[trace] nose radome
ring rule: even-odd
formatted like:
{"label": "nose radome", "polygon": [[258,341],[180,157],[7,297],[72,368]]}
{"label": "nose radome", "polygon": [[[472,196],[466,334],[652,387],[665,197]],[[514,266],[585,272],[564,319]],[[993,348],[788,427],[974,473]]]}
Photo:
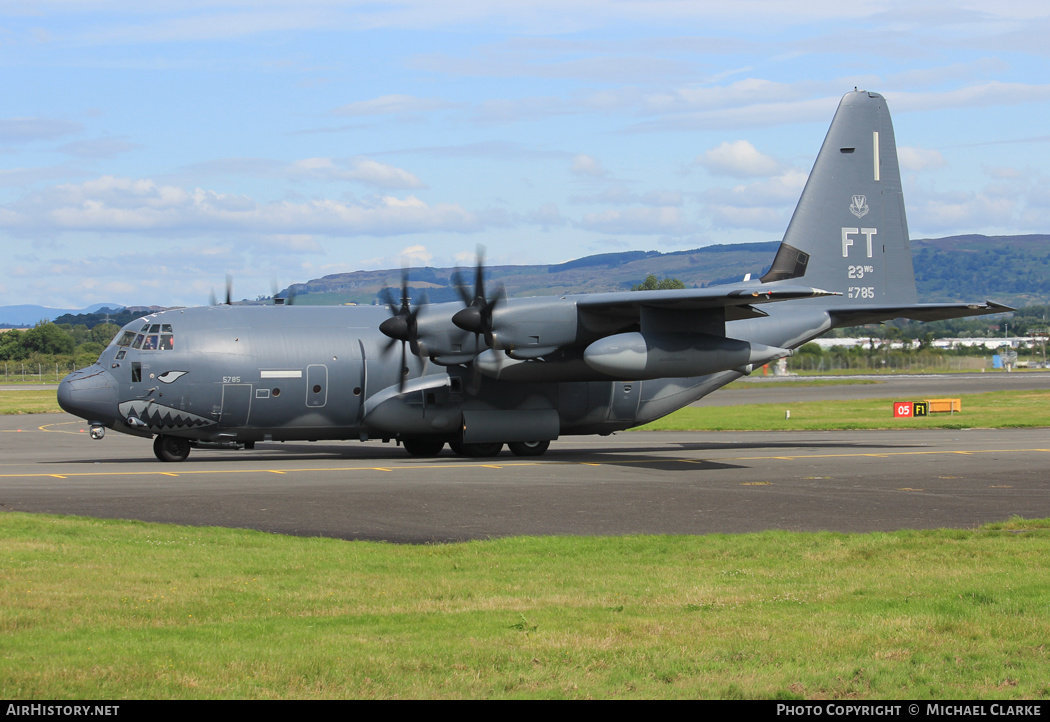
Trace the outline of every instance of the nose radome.
{"label": "nose radome", "polygon": [[57,393],[58,404],[66,412],[89,421],[95,421],[111,426],[118,411],[117,407],[118,395],[115,380],[107,371],[96,365],[81,370],[69,375],[60,382]]}

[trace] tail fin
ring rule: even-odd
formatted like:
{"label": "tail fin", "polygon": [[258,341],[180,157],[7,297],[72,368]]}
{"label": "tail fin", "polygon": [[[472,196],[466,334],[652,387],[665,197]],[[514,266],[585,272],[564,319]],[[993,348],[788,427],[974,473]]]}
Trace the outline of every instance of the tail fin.
{"label": "tail fin", "polygon": [[886,100],[879,94],[857,90],[843,97],[772,266],[761,279],[764,284],[805,277],[805,284],[844,294],[836,303],[843,305],[911,305],[918,301],[894,135]]}

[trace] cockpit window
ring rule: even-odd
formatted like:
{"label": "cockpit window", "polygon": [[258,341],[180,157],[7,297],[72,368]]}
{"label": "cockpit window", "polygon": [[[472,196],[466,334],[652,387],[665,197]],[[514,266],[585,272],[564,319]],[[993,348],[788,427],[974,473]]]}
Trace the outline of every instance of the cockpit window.
{"label": "cockpit window", "polygon": [[116,342],[117,347],[130,347],[134,349],[149,350],[174,350],[174,336],[171,324],[148,324],[141,327],[139,332],[125,330]]}

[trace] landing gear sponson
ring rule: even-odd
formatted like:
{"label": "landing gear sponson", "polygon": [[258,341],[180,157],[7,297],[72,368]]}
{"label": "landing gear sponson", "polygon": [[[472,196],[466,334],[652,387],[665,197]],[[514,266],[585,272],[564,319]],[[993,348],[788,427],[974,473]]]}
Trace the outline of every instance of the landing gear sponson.
{"label": "landing gear sponson", "polygon": [[[166,462],[180,462],[187,459],[193,444],[188,439],[165,435],[159,435],[154,438],[153,448],[156,459]],[[484,443],[449,442],[449,447],[456,455],[473,458],[493,457],[499,454],[504,446],[502,442]],[[443,449],[445,442],[426,439],[405,439],[402,443],[407,453],[415,457],[437,457]],[[545,453],[549,447],[551,441],[511,442],[505,444],[515,456],[539,456]],[[244,447],[250,449],[255,447],[254,442],[247,442]]]}

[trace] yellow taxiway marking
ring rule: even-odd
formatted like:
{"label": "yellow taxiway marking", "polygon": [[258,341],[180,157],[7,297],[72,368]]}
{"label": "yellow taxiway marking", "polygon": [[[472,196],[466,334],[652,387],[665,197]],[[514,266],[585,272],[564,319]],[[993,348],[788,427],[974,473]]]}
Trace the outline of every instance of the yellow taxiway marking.
{"label": "yellow taxiway marking", "polygon": [[87,472],[47,473],[14,473],[0,474],[0,478],[25,478],[40,477],[61,478],[107,476],[177,475],[183,477],[197,475],[262,473],[276,473],[280,474],[299,473],[374,471],[388,472],[416,470],[429,471],[437,469],[510,469],[521,467],[543,465],[577,465],[594,466],[648,464],[658,461],[664,463],[701,464],[715,462],[781,460],[791,461],[817,459],[876,457],[883,458],[928,455],[963,454],[968,455],[1026,453],[1050,453],[1049,448],[1031,448],[1027,449],[999,449],[962,451],[954,450],[933,450],[874,453],[808,454],[765,456],[708,457],[697,459],[669,457],[653,454],[641,459],[619,459],[614,455],[602,462],[590,462],[563,460],[554,458],[542,461],[510,461],[497,465],[466,462],[430,463],[400,466],[396,468],[375,466],[363,464],[352,466],[291,468],[282,470],[250,468],[225,469],[193,468],[193,462],[181,467],[178,472],[155,470],[123,471],[103,470]]}
{"label": "yellow taxiway marking", "polygon": [[40,431],[52,433],[63,433],[77,435],[85,432],[84,428],[81,428],[76,431],[72,431],[55,429],[49,428],[54,426],[69,425],[74,425],[83,426],[83,422],[79,421],[74,422],[58,422],[51,424],[47,424],[36,427]]}

